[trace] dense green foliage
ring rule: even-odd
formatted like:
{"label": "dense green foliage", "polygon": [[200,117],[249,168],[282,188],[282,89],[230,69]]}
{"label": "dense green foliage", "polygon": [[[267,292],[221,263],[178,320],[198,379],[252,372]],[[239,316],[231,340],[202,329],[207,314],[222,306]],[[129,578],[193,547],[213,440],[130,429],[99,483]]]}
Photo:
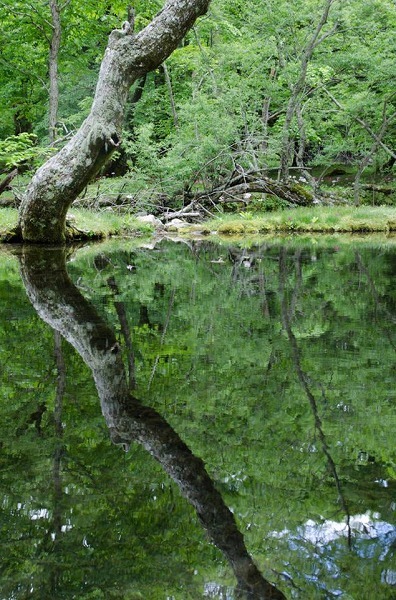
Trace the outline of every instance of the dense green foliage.
{"label": "dense green foliage", "polygon": [[[236,169],[278,169],[282,155],[287,152],[289,166],[308,167],[317,179],[336,163],[348,164],[375,172],[393,168],[396,137],[396,100],[393,83],[396,78],[395,44],[396,14],[393,0],[369,0],[362,5],[361,0],[333,1],[301,84],[302,60],[326,4],[325,0],[243,0],[213,0],[210,11],[196,26],[169,59],[166,66],[137,83],[130,96],[121,156],[116,157],[110,171],[124,171],[133,189],[156,190],[147,195],[155,203],[158,192],[183,196],[186,190],[206,188],[226,178]],[[48,57],[51,34],[51,17],[48,3],[43,0],[33,0],[29,3],[1,0],[0,8],[0,141],[25,132],[36,134],[39,145],[46,145],[48,137]],[[58,137],[69,136],[86,116],[109,32],[126,18],[126,2],[101,3],[73,0],[60,4],[62,33],[59,58],[60,100],[58,119]],[[135,3],[137,29],[144,27],[162,4],[157,0],[140,0]],[[293,93],[295,97],[294,112],[285,138],[285,118]]]}
{"label": "dense green foliage", "polygon": [[[227,504],[232,507],[249,548],[262,570],[288,574],[281,585],[295,598],[323,598],[340,589],[344,597],[364,600],[392,598],[391,578],[394,567],[394,493],[396,462],[394,443],[395,359],[394,319],[396,299],[394,295],[395,255],[392,247],[368,245],[342,246],[332,242],[328,247],[312,242],[242,247],[199,242],[191,245],[162,243],[153,250],[114,243],[79,251],[68,265],[72,279],[124,342],[118,307],[123,304],[131,335],[135,366],[136,396],[159,410],[198,456],[202,457]],[[210,582],[232,585],[232,579],[218,552],[208,545],[190,507],[154,461],[135,444],[127,455],[110,443],[91,377],[78,355],[65,342],[62,346],[65,370],[54,356],[54,333],[33,313],[19,280],[16,260],[3,255],[0,274],[1,316],[0,344],[2,375],[0,407],[2,534],[7,550],[1,558],[1,593],[4,598],[44,598],[198,599]],[[342,536],[324,544],[308,536],[307,521],[323,526],[344,521],[346,512],[353,516],[367,514],[366,529],[354,524],[351,550]],[[67,378],[59,416],[59,387],[64,374]],[[61,447],[61,463],[55,461]],[[301,370],[307,387],[302,386]]]}

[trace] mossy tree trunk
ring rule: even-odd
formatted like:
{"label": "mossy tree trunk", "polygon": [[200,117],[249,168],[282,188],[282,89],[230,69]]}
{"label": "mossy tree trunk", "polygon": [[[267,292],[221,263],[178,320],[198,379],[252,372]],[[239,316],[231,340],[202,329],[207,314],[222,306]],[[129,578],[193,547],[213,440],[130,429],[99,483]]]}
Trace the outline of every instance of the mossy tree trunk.
{"label": "mossy tree trunk", "polygon": [[18,228],[24,241],[42,243],[62,243],[65,239],[66,212],[71,204],[110,157],[120,143],[125,107],[129,89],[136,80],[157,67],[171,54],[199,16],[205,13],[211,0],[168,0],[164,7],[147,27],[134,36],[130,22],[124,23],[123,28],[115,30],[110,34],[107,48],[103,59],[91,112],[74,137],[54,156],[41,167],[33,177],[21,203]]}

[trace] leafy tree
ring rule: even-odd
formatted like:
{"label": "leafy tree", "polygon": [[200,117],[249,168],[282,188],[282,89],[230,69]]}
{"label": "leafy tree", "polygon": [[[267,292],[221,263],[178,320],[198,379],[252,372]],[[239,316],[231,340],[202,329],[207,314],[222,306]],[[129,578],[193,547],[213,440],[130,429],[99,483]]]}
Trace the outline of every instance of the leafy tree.
{"label": "leafy tree", "polygon": [[[370,0],[363,6],[355,0],[349,2],[310,0],[306,2],[234,2],[215,0],[209,13],[181,39],[166,64],[137,79],[127,100],[126,119],[118,128],[117,157],[122,153],[123,173],[129,167],[128,185],[137,190],[144,186],[163,202],[188,203],[194,193],[226,185],[234,176],[254,173],[286,177],[290,168],[299,168],[318,194],[325,177],[336,166],[350,165],[356,170],[355,201],[360,201],[363,177],[372,172],[392,169],[395,161],[395,98],[393,94],[395,12],[392,0]],[[44,145],[48,140],[48,55],[52,29],[49,4],[36,0],[26,5],[0,2],[2,47],[0,64],[1,100],[1,138],[32,130]],[[60,14],[62,38],[58,59],[59,89],[59,106],[56,130],[60,145],[69,138],[89,114],[96,80],[107,36],[124,19],[122,2],[108,6],[74,1],[64,5]],[[136,6],[135,30],[143,32],[161,5],[157,2],[141,1]],[[322,29],[312,44],[318,23]],[[116,149],[108,143],[109,156]]]}
{"label": "leafy tree", "polygon": [[165,7],[150,24],[135,36],[133,29],[134,23],[134,16],[124,23],[123,28],[112,32],[101,68],[95,96],[90,114],[74,138],[64,146],[58,155],[41,167],[29,185],[20,209],[19,226],[23,239],[27,241],[58,242],[64,241],[66,213],[69,206],[120,144],[121,131],[127,94],[132,83],[159,65],[174,49],[199,16],[207,10],[208,0],[197,0],[193,3],[168,3]]}

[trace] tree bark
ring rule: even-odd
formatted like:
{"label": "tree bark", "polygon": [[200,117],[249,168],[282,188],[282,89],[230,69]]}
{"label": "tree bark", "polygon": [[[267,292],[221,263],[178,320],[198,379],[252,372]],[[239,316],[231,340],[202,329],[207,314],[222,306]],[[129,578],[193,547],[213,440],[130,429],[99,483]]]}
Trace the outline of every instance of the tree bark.
{"label": "tree bark", "polygon": [[200,15],[205,14],[211,0],[168,0],[164,7],[147,27],[135,36],[129,22],[124,23],[123,28],[112,31],[101,67],[91,112],[74,137],[53,157],[42,166],[33,177],[24,196],[19,212],[19,228],[24,241],[43,243],[63,243],[65,239],[66,214],[70,205],[102,167],[120,143],[125,107],[129,88],[136,80],[157,67],[169,56]]}
{"label": "tree bark", "polygon": [[50,44],[49,59],[49,81],[50,85],[49,94],[49,139],[51,146],[56,138],[56,126],[58,118],[59,93],[58,76],[58,58],[60,46],[61,36],[60,8],[57,0],[49,0],[52,22],[52,32]]}

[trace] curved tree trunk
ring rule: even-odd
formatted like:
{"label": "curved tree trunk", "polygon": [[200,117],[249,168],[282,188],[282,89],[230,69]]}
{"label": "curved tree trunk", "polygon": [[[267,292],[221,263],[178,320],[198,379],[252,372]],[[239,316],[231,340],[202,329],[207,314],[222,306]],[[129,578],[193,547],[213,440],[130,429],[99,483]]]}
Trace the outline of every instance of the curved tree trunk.
{"label": "curved tree trunk", "polygon": [[148,26],[135,36],[130,23],[126,22],[120,30],[115,30],[110,34],[107,48],[103,59],[91,112],[77,133],[60,152],[49,160],[37,171],[27,189],[20,208],[19,228],[24,241],[44,243],[62,243],[65,239],[65,222],[68,208],[119,145],[128,91],[133,82],[158,66],[170,55],[198,17],[206,12],[211,0],[168,0],[163,9]]}

